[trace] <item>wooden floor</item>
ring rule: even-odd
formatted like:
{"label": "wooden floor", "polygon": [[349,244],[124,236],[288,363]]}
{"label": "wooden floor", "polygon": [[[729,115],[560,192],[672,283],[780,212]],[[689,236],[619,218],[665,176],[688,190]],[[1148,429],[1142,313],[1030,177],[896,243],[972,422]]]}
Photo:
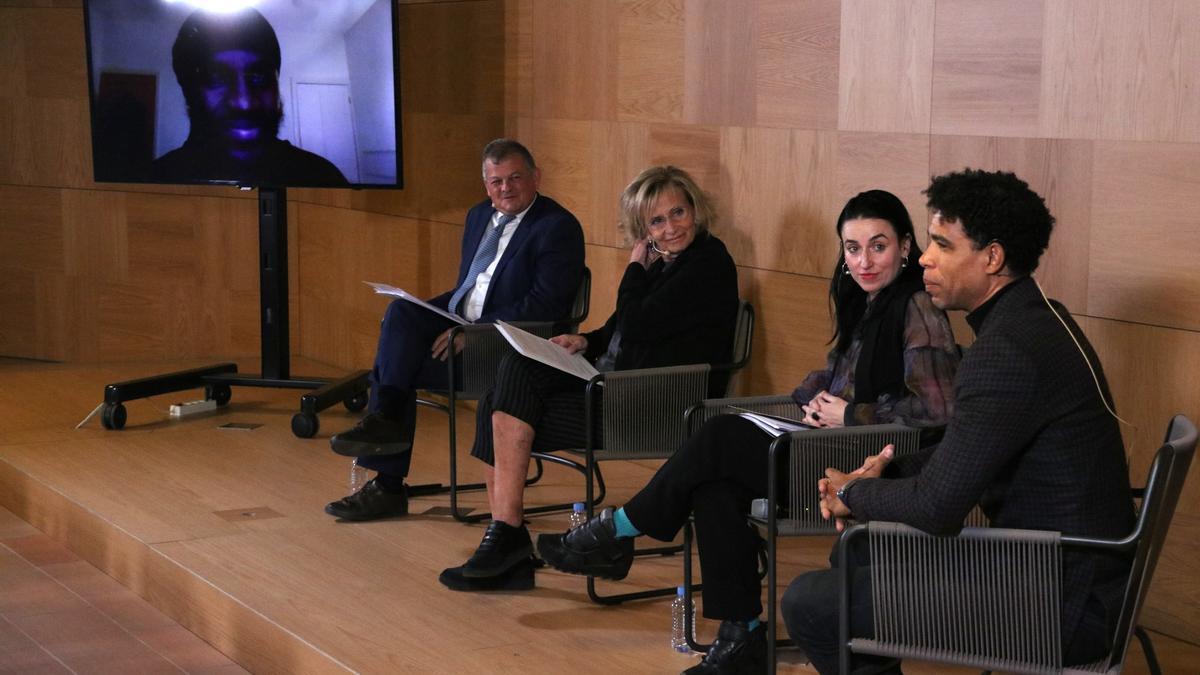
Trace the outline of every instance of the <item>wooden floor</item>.
{"label": "wooden floor", "polygon": [[[174,672],[324,673],[679,672],[697,659],[670,651],[668,600],[645,601],[602,608],[588,601],[581,578],[539,570],[536,590],[521,593],[465,594],[445,590],[435,579],[442,568],[462,563],[478,543],[484,527],[461,525],[436,512],[449,503],[443,496],[413,499],[411,517],[361,524],[340,523],[322,513],[323,504],[347,493],[349,462],[328,452],[328,435],[354,423],[356,416],[338,408],[321,415],[322,430],[314,440],[296,439],[288,427],[300,392],[235,388],[231,405],[217,412],[176,421],[166,415],[170,402],[199,397],[194,391],[129,403],[129,421],[123,432],[104,431],[95,419],[79,431],[73,428],[101,399],[104,383],[197,365],[193,363],[69,366],[0,359],[0,409],[7,413],[0,432],[0,505],[37,529],[23,530],[20,521],[0,519],[0,546],[30,536],[96,567],[166,615],[157,625],[167,634],[175,621],[221,652],[209,654],[190,642],[187,655],[165,656]],[[446,474],[446,417],[422,408],[412,478],[416,482],[443,480]],[[788,541],[780,578],[822,565],[830,543],[827,538]],[[655,465],[617,462],[606,466],[612,503],[621,503],[651,475]],[[639,560],[625,589],[679,584],[678,559]],[[531,504],[575,498],[581,489],[579,476],[554,469],[527,497]],[[1156,635],[1156,644],[1166,672],[1196,672],[1200,648]],[[0,597],[7,597],[37,575],[0,573]],[[0,642],[0,672],[25,672],[16,662],[19,652]],[[565,515],[533,518],[533,534],[564,529]],[[907,664],[908,673],[972,672],[922,664]],[[793,653],[780,672],[811,672]],[[1139,650],[1133,650],[1126,673],[1146,672]],[[463,415],[459,439],[469,445],[473,415]],[[293,367],[303,375],[332,374],[311,363]],[[219,428],[230,421],[262,425],[246,432]],[[105,672],[102,662],[55,672]],[[149,643],[140,637],[116,649],[122,655]],[[480,475],[475,462],[467,457],[461,464],[469,479]],[[703,622],[699,638],[710,640],[716,625]],[[122,672],[151,672],[131,665]]]}

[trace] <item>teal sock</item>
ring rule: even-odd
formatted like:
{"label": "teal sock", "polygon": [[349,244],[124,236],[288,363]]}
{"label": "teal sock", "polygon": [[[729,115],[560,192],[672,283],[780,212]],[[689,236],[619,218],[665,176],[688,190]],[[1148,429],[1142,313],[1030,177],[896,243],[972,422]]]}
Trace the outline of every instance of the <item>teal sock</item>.
{"label": "teal sock", "polygon": [[762,622],[757,618],[755,618],[747,622],[747,627],[749,631],[755,630]]}
{"label": "teal sock", "polygon": [[615,512],[613,518],[616,529],[616,534],[618,538],[626,538],[640,536],[641,532],[635,528],[625,513],[623,506]]}

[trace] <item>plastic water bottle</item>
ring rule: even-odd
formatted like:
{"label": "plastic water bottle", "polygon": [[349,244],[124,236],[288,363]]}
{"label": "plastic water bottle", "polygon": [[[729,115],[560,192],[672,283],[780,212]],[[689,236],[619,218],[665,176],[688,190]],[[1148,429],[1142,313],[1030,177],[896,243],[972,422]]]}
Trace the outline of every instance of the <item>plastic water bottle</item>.
{"label": "plastic water bottle", "polygon": [[357,458],[353,458],[351,463],[348,483],[350,492],[354,493],[361,489],[367,481],[368,470],[359,466]]}
{"label": "plastic water bottle", "polygon": [[578,502],[573,504],[573,508],[571,513],[569,516],[569,528],[574,529],[585,523],[587,519],[584,503]]}
{"label": "plastic water bottle", "polygon": [[683,653],[690,653],[691,649],[688,640],[688,636],[685,630],[685,613],[690,611],[693,617],[691,636],[692,641],[695,642],[695,609],[694,602],[691,597],[685,594],[684,586],[678,586],[676,596],[671,604],[672,626],[671,646],[673,650]]}

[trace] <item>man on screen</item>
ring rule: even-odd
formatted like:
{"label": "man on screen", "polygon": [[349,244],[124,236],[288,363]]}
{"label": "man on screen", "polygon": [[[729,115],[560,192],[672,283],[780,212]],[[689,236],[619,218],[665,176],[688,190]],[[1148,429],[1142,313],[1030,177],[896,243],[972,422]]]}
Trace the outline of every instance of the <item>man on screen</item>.
{"label": "man on screen", "polygon": [[257,10],[247,9],[225,15],[197,9],[184,21],[172,49],[172,65],[185,99],[190,125],[189,136],[182,146],[159,157],[150,165],[149,178],[161,182],[187,182],[225,180],[251,185],[284,186],[347,185],[347,179],[337,167],[323,157],[301,149],[277,137],[283,115],[278,78],[281,61],[280,45],[272,27]]}
{"label": "man on screen", "polygon": [[[539,194],[540,172],[528,150],[515,140],[498,138],[487,145],[482,154],[482,174],[487,197],[467,212],[456,288],[428,301],[471,322],[518,321],[553,321],[567,317],[584,271],[584,245],[582,229],[575,216],[547,196]],[[410,465],[416,417],[416,388],[446,388],[450,329],[457,324],[444,317],[402,299],[393,300],[383,316],[374,367],[371,373],[370,413],[356,426],[330,438],[334,453],[358,458],[359,465],[377,472],[359,491],[326,505],[326,513],[345,520],[362,521],[407,514],[407,489],[404,483]]]}

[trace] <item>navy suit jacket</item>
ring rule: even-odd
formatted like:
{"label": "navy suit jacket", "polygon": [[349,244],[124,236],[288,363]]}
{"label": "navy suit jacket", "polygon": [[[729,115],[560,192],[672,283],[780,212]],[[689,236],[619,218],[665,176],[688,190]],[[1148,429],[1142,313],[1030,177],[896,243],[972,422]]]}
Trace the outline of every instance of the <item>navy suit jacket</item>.
{"label": "navy suit jacket", "polygon": [[[511,321],[547,321],[565,318],[569,315],[584,270],[584,240],[581,226],[575,216],[549,197],[539,194],[510,239],[493,274],[478,322]],[[454,288],[462,284],[479,245],[495,211],[488,199],[470,208],[466,220],[459,271]],[[430,300],[432,304],[446,309],[453,293],[453,289]]]}

